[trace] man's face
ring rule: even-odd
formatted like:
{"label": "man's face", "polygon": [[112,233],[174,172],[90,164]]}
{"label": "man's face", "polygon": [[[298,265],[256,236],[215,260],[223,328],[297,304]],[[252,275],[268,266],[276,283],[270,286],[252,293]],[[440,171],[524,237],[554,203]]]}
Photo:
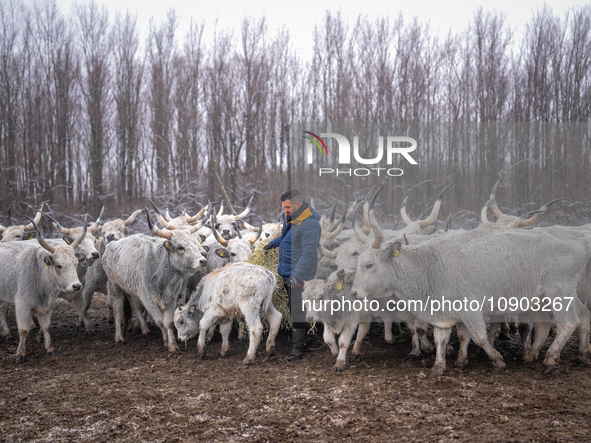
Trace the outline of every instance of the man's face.
{"label": "man's face", "polygon": [[291,200],[286,200],[282,202],[284,208],[287,216],[291,216],[292,212],[296,212],[301,207],[302,203],[300,202],[295,202],[292,206]]}

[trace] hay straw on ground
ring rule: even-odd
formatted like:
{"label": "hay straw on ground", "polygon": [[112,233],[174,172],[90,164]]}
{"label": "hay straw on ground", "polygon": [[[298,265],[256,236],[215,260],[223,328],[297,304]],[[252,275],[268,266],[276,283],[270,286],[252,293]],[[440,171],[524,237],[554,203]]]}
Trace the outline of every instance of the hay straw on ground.
{"label": "hay straw on ground", "polygon": [[273,304],[278,311],[282,314],[281,328],[290,331],[292,330],[292,325],[291,316],[288,304],[288,298],[286,290],[283,283],[283,279],[277,272],[279,248],[275,248],[267,251],[262,250],[266,243],[262,244],[259,244],[246,262],[262,266],[274,273],[277,279],[277,284],[273,294]]}

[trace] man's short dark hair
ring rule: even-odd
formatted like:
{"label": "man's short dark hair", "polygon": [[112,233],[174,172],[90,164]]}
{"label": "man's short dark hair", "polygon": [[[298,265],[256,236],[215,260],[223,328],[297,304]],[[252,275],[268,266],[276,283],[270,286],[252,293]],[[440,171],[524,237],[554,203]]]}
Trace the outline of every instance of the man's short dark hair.
{"label": "man's short dark hair", "polygon": [[283,202],[287,200],[294,202],[304,203],[301,195],[299,191],[297,190],[287,190],[281,197],[281,201]]}

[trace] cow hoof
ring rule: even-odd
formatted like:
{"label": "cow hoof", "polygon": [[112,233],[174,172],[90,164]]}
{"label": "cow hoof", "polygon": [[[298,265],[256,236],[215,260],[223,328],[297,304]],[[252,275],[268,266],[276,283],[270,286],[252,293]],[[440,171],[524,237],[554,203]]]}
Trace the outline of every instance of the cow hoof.
{"label": "cow hoof", "polygon": [[16,363],[19,364],[25,363],[27,361],[27,357],[25,356],[18,355],[16,358]]}
{"label": "cow hoof", "polygon": [[395,343],[395,339],[393,338],[391,339],[385,339],[386,343],[390,344],[394,344]]}
{"label": "cow hoof", "polygon": [[420,360],[422,359],[418,356],[414,355],[410,354],[412,355],[408,355],[405,359],[405,361],[410,362],[415,362]]}
{"label": "cow hoof", "polygon": [[543,372],[546,375],[550,374],[557,370],[558,369],[558,365],[545,365],[544,368],[545,368]]}
{"label": "cow hoof", "polygon": [[265,352],[268,354],[266,355],[270,356],[274,355],[276,351],[275,352],[275,347],[273,347]]}
{"label": "cow hoof", "polygon": [[341,367],[335,367],[334,370],[335,373],[341,373],[343,372],[343,368]]}
{"label": "cow hoof", "polygon": [[465,368],[468,366],[468,362],[464,362],[466,363],[457,363],[453,366],[456,368],[460,370],[466,369]]}
{"label": "cow hoof", "polygon": [[55,350],[51,350],[53,351],[49,351],[48,354],[48,355],[53,356],[57,356],[60,354]]}
{"label": "cow hoof", "polygon": [[430,370],[429,375],[428,373],[427,379],[433,379],[441,377],[443,374],[443,373],[436,370]]}
{"label": "cow hoof", "polygon": [[496,372],[500,372],[506,369],[506,365],[504,364],[502,365],[493,365],[493,371]]}
{"label": "cow hoof", "polygon": [[361,354],[353,354],[352,357],[352,361],[355,362],[360,361],[361,359]]}
{"label": "cow hoof", "polygon": [[246,359],[244,360],[243,361],[243,365],[248,366],[253,364],[254,363],[254,359]]}

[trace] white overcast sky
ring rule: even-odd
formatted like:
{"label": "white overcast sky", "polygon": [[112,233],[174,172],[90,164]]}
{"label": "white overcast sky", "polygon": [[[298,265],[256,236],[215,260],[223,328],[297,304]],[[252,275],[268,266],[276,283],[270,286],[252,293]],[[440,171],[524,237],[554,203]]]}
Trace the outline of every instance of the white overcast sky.
{"label": "white overcast sky", "polygon": [[[212,36],[216,19],[220,28],[233,28],[238,32],[241,19],[245,14],[257,18],[265,15],[270,33],[284,25],[289,29],[292,41],[295,47],[303,48],[311,53],[314,25],[320,25],[326,10],[339,11],[352,25],[360,14],[373,18],[383,15],[391,16],[392,22],[401,11],[406,21],[416,16],[421,22],[430,21],[432,30],[441,36],[445,36],[450,28],[456,31],[465,29],[479,5],[485,10],[497,10],[507,13],[507,25],[521,30],[532,15],[532,11],[543,7],[545,1],[533,0],[482,0],[464,1],[418,0],[398,2],[391,2],[380,0],[364,0],[352,2],[303,0],[294,2],[283,2],[274,0],[242,1],[197,1],[175,0],[170,1],[154,0],[96,0],[99,5],[105,4],[112,18],[117,10],[123,13],[128,9],[133,13],[137,13],[140,27],[145,36],[151,16],[160,21],[165,16],[168,8],[173,7],[180,18],[180,24],[177,36],[182,40],[192,17],[197,22],[205,21],[205,36],[207,40]],[[557,13],[563,13],[571,5],[588,3],[578,0],[547,0],[546,3]],[[64,12],[68,12],[73,0],[56,0]]]}

